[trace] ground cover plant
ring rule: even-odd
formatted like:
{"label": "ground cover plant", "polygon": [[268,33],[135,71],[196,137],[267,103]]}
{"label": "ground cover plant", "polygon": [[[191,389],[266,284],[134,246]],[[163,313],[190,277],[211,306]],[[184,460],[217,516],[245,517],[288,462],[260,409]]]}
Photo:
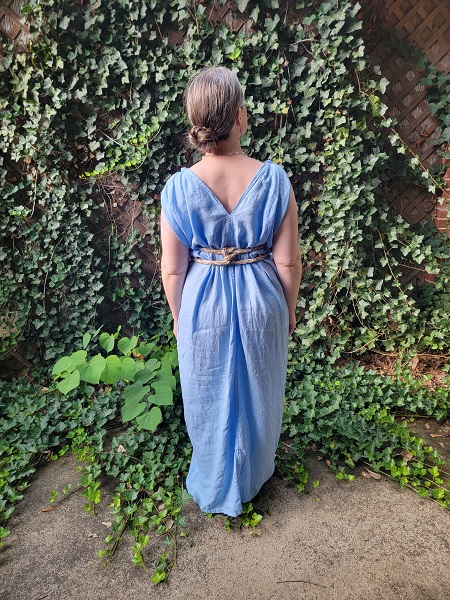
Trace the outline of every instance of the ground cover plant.
{"label": "ground cover plant", "polygon": [[[384,200],[392,169],[403,173],[441,195],[442,173],[427,171],[401,141],[379,98],[388,82],[366,63],[356,7],[348,2],[297,2],[298,14],[280,12],[277,0],[236,3],[248,18],[248,29],[237,34],[211,20],[207,6],[185,0],[93,2],[89,5],[41,1],[23,7],[32,33],[26,49],[3,43],[0,61],[1,282],[0,301],[3,353],[25,338],[31,360],[45,359],[51,368],[0,384],[0,536],[7,536],[5,525],[41,457],[74,451],[84,464],[81,482],[90,511],[100,500],[100,474],[120,478],[113,500],[113,532],[107,539],[103,559],[111,557],[127,526],[135,537],[134,562],[150,567],[154,582],[163,581],[172,564],[177,534],[185,532],[180,508],[185,500],[182,483],[191,452],[183,423],[173,339],[157,276],[150,282],[143,277],[135,248],[144,242],[138,233],[118,237],[114,222],[103,234],[92,234],[96,206],[110,203],[117,189],[130,202],[142,202],[148,218],[148,241],[158,253],[159,194],[168,175],[195,159],[182,143],[186,126],[181,97],[189,75],[206,65],[222,63],[235,70],[245,87],[251,128],[242,143],[248,154],[282,163],[290,174],[299,204],[301,245],[306,267],[299,303],[300,321],[291,342],[284,430],[290,444],[280,447],[279,468],[302,488],[308,479],[304,466],[305,449],[313,443],[325,454],[339,479],[351,478],[351,468],[359,459],[448,507],[449,499],[443,465],[436,450],[424,446],[396,416],[397,412],[446,418],[449,406],[448,381],[431,391],[404,368],[392,378],[366,372],[355,360],[361,351],[401,352],[411,360],[419,352],[448,353],[450,336],[449,299],[450,252],[447,239],[430,224],[421,230],[410,228],[400,216],[391,216]],[[442,124],[439,143],[449,142],[448,104],[450,93],[449,79],[429,68],[428,81],[433,110]],[[404,265],[437,274],[434,284],[414,291],[401,283]],[[168,550],[156,560],[145,552],[152,533],[168,536]],[[124,314],[129,336],[116,335],[108,316]],[[122,433],[106,446],[106,430],[112,424],[124,423]],[[168,38],[172,31],[182,31],[184,41],[174,45]],[[246,507],[245,523],[256,524],[253,508]]]}

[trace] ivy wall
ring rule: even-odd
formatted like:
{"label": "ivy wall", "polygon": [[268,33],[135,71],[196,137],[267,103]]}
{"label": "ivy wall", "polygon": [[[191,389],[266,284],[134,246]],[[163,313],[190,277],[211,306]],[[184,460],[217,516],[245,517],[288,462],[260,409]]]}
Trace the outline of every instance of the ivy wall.
{"label": "ivy wall", "polygon": [[[242,142],[249,155],[282,163],[290,175],[300,208],[301,247],[306,267],[299,304],[302,315],[292,346],[316,357],[356,352],[375,347],[390,350],[398,346],[443,349],[449,342],[448,247],[431,223],[422,231],[411,229],[400,216],[392,217],[385,202],[387,184],[396,171],[435,190],[441,185],[440,174],[423,171],[418,161],[407,159],[407,151],[379,99],[388,84],[376,68],[369,68],[357,16],[359,6],[343,0],[320,3],[310,0],[282,9],[277,0],[237,1],[235,15],[245,13],[246,27],[237,32],[212,17],[226,2],[203,3],[186,0],[95,0],[88,5],[45,0],[23,6],[31,34],[26,49],[2,43],[0,63],[0,118],[1,246],[0,317],[3,354],[20,343],[21,351],[34,359],[52,359],[97,324],[113,327],[119,319],[131,330],[149,333],[167,327],[168,315],[157,275],[150,280],[142,263],[142,247],[158,252],[159,197],[165,181],[174,171],[197,160],[183,145],[187,124],[182,107],[182,95],[190,75],[206,65],[223,64],[235,70],[245,87],[251,129]],[[433,288],[425,292],[401,285],[404,266],[437,273]],[[118,229],[114,220],[104,222],[112,207],[119,203],[128,205],[131,225]],[[135,215],[143,209],[146,235],[132,227]],[[178,32],[179,44],[168,42]]]}

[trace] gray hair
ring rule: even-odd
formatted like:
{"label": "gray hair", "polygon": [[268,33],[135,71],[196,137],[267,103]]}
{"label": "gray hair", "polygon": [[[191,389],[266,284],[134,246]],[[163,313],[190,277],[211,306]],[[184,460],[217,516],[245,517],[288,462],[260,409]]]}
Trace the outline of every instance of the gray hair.
{"label": "gray hair", "polygon": [[236,75],[227,68],[219,66],[207,68],[199,72],[190,80],[185,93],[185,106],[188,118],[192,126],[188,135],[189,142],[201,153],[214,153],[217,149],[218,145],[221,140],[227,139],[233,127],[238,110],[244,103],[244,94],[243,89]]}

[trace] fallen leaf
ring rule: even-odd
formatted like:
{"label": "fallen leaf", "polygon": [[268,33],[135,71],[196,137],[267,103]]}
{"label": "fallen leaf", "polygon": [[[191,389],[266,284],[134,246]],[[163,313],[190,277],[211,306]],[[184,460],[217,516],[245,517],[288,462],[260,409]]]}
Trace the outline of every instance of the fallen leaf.
{"label": "fallen leaf", "polygon": [[433,438],[438,437],[444,437],[444,434],[441,434],[431,433],[430,436],[431,437]]}
{"label": "fallen leaf", "polygon": [[326,464],[329,466],[331,466],[331,461],[330,460],[326,460]]}
{"label": "fallen leaf", "polygon": [[406,462],[407,462],[413,458],[413,454],[405,450],[403,451],[402,451],[401,455]]}
{"label": "fallen leaf", "polygon": [[318,451],[318,447],[314,442],[311,446],[311,450],[314,452],[317,452]]}
{"label": "fallen leaf", "polygon": [[373,472],[368,469],[365,470],[367,471],[363,471],[362,474],[363,477],[370,479],[380,480],[381,479],[381,475],[377,473]]}
{"label": "fallen leaf", "polygon": [[414,356],[411,362],[411,369],[414,370],[415,370],[419,362],[419,358],[416,354],[416,356]]}
{"label": "fallen leaf", "polygon": [[173,526],[174,522],[172,519],[168,521],[166,525],[166,531],[169,531]]}
{"label": "fallen leaf", "polygon": [[120,444],[117,449],[117,451],[123,454],[126,454],[126,450],[124,446]]}
{"label": "fallen leaf", "polygon": [[438,442],[439,445],[443,448],[445,448],[445,446],[443,442]]}
{"label": "fallen leaf", "polygon": [[42,387],[42,390],[40,391],[45,392],[49,390],[49,388],[47,387]]}
{"label": "fallen leaf", "polygon": [[43,511],[40,512],[50,512],[56,509],[56,505],[53,505],[49,506],[41,510]]}
{"label": "fallen leaf", "polygon": [[96,538],[99,536],[95,533],[91,533],[87,535],[89,536],[87,537],[92,538]]}
{"label": "fallen leaf", "polygon": [[323,457],[319,455],[318,457],[317,455],[317,460],[320,460],[318,461],[323,460]]}
{"label": "fallen leaf", "polygon": [[102,523],[105,527],[110,528],[112,526],[112,522],[108,522],[110,521],[106,522],[102,522]]}
{"label": "fallen leaf", "polygon": [[425,428],[428,429],[432,428],[431,427],[431,424],[428,422],[425,423]]}

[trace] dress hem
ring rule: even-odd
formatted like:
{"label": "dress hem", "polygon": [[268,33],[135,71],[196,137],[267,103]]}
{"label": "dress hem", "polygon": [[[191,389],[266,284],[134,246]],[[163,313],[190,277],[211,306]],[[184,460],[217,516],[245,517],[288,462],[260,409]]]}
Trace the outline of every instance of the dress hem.
{"label": "dress hem", "polygon": [[272,477],[275,471],[275,467],[273,471],[261,484],[257,489],[255,493],[252,493],[248,499],[241,500],[241,507],[239,511],[235,510],[229,510],[222,506],[213,508],[213,509],[202,508],[200,504],[186,486],[187,491],[190,495],[199,508],[203,513],[222,514],[232,517],[236,517],[242,514],[242,504],[249,502],[254,499],[261,489],[264,484]]}

